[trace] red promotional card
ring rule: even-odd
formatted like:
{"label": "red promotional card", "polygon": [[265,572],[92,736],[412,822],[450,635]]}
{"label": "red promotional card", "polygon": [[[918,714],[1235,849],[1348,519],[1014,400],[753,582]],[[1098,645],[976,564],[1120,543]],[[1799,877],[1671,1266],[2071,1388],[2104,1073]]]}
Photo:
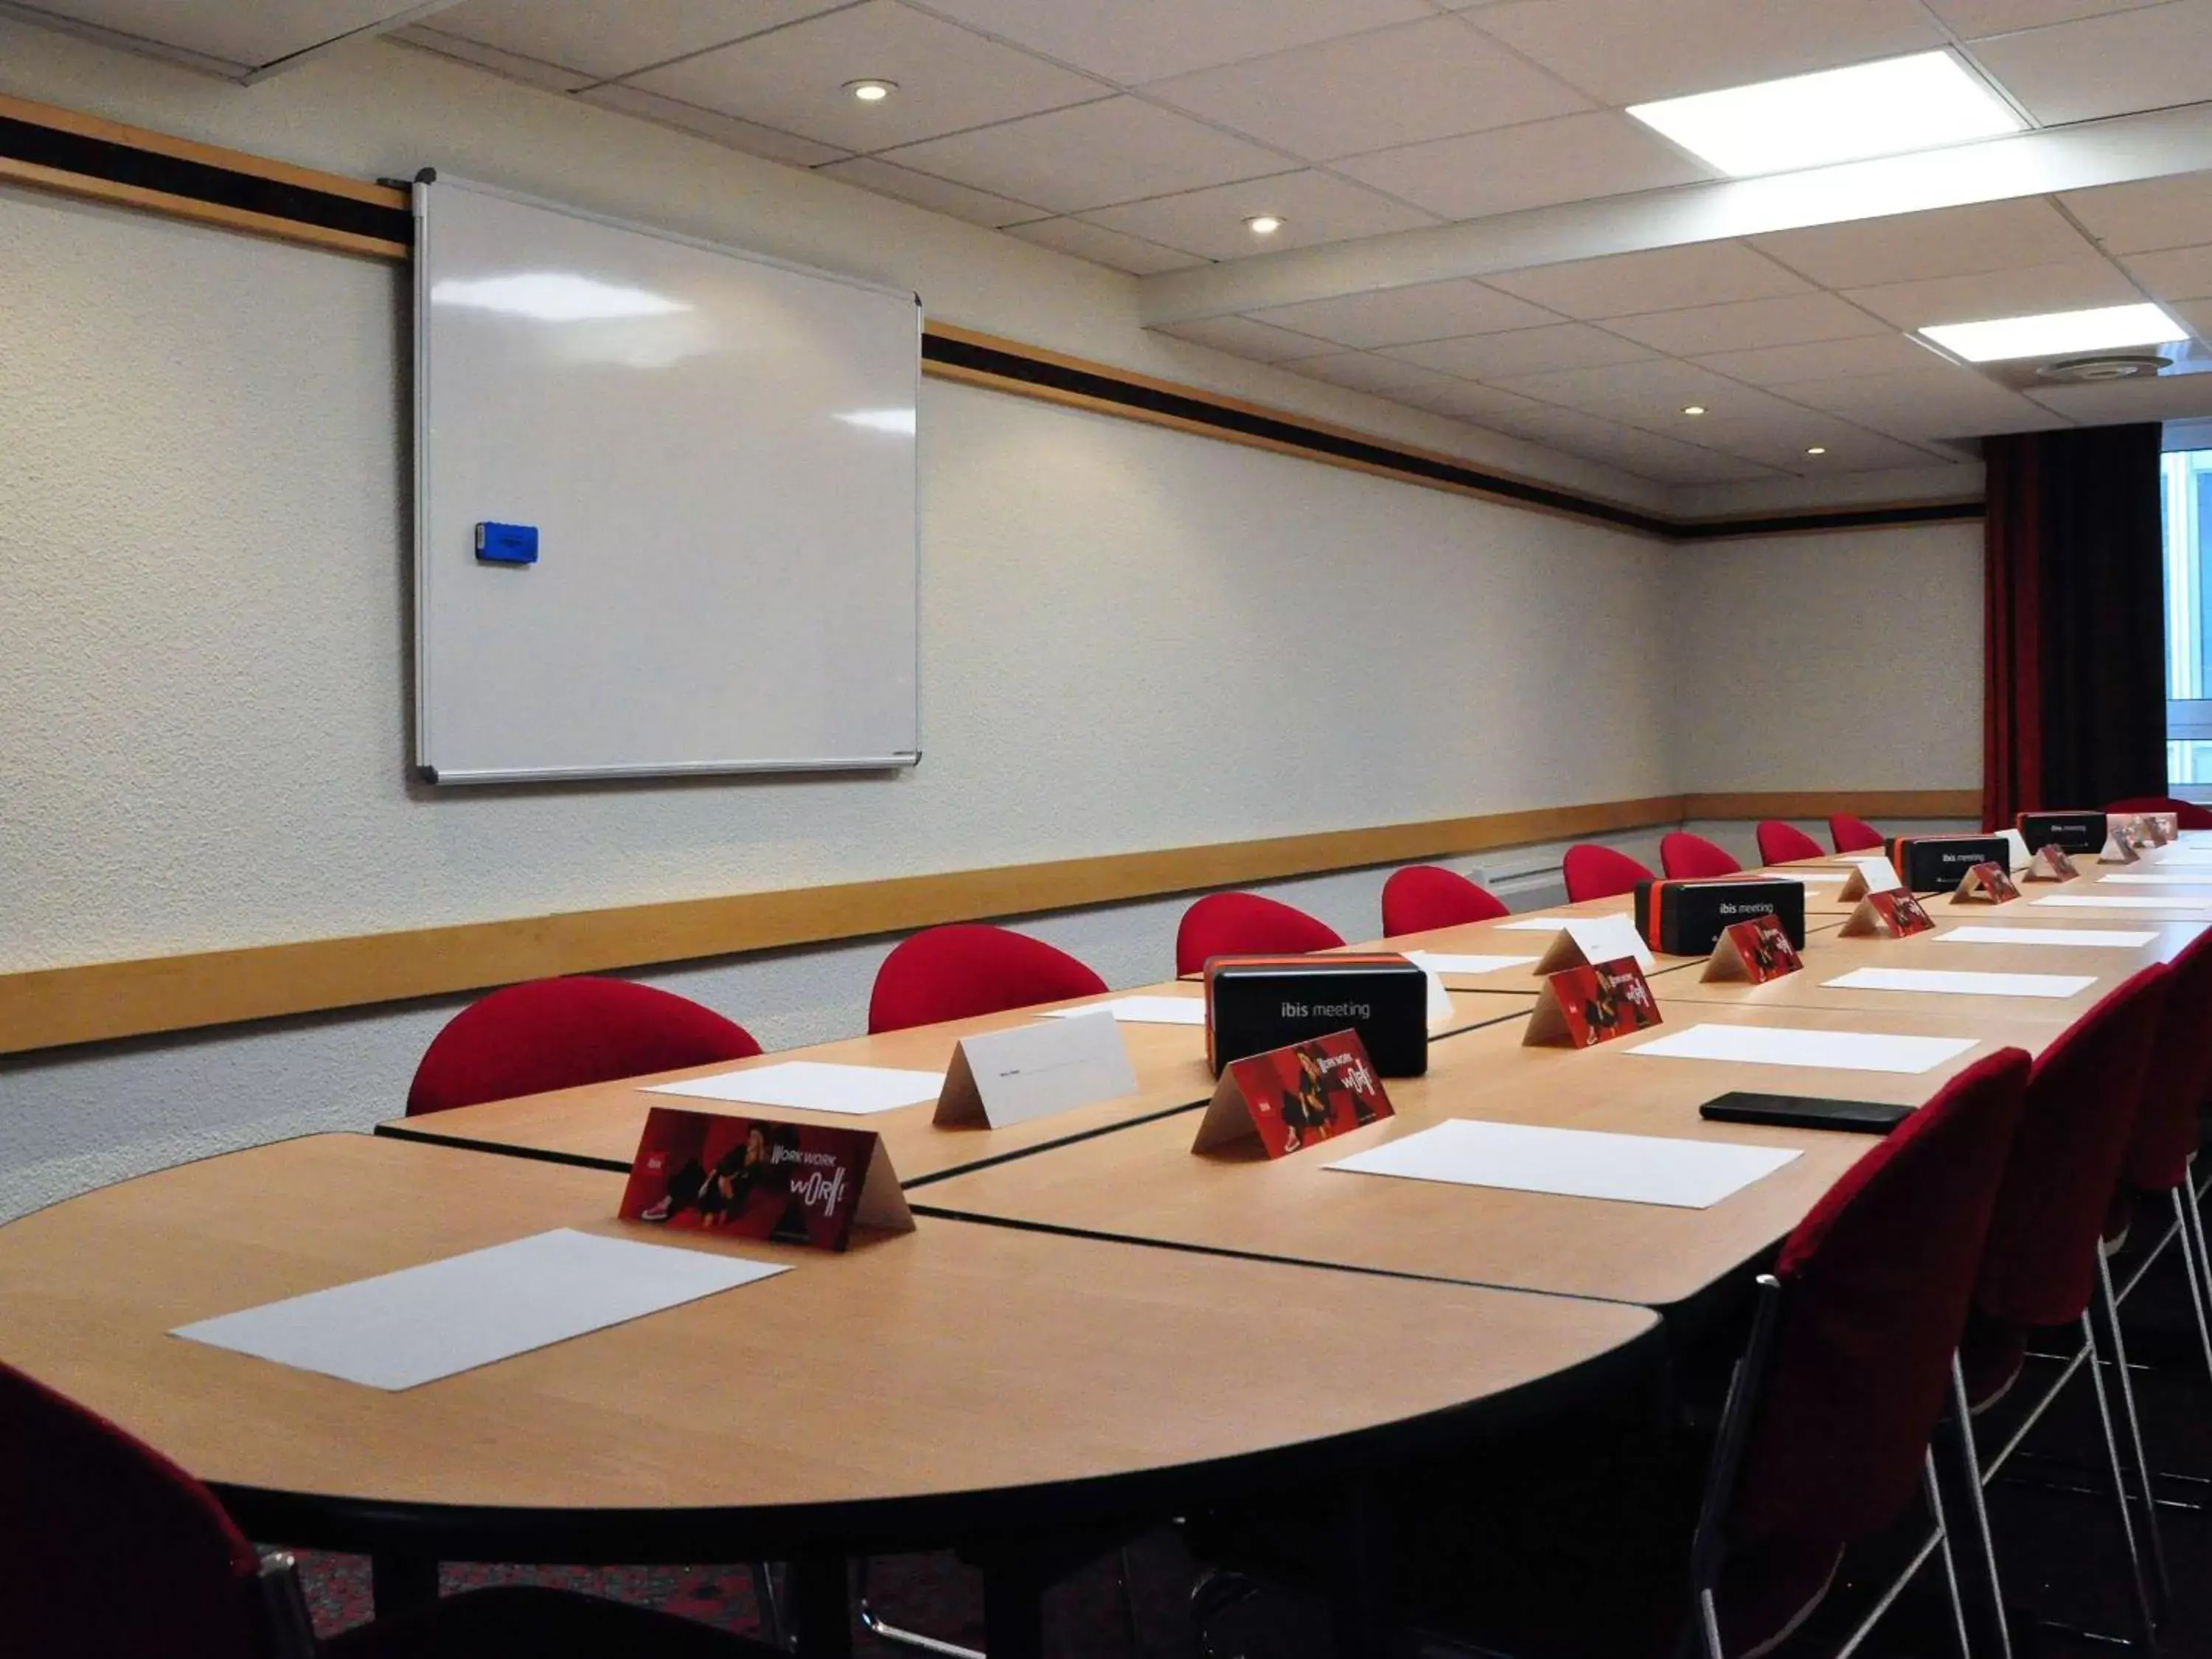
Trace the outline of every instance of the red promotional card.
{"label": "red promotional card", "polygon": [[1770,914],[1731,925],[1723,932],[1702,977],[1705,981],[1746,981],[1756,986],[1801,970],[1803,963],[1779,919]]}
{"label": "red promotional card", "polygon": [[1635,959],[1622,959],[1572,968],[1549,975],[1524,1033],[1524,1046],[1554,1045],[1584,1048],[1662,1024],[1656,1000]]}
{"label": "red promotional card", "polygon": [[2075,878],[2079,872],[2069,854],[2061,847],[2052,844],[2038,849],[2024,875],[2027,881],[2063,881]]}
{"label": "red promotional card", "polygon": [[1344,1030],[1235,1060],[1225,1066],[1191,1148],[1200,1152],[1255,1133],[1271,1160],[1394,1115],[1392,1107],[1356,1030]]}
{"label": "red promotional card", "polygon": [[736,1237],[789,1243],[838,1251],[845,1249],[855,1223],[902,1232],[913,1230],[913,1220],[878,1135],[871,1131],[820,1127],[657,1107],[650,1112],[618,1214],[623,1219]]}
{"label": "red promotional card", "polygon": [[1901,938],[1930,930],[1936,926],[1917,898],[1902,890],[1867,895],[1839,932],[1840,937],[1878,937]]}
{"label": "red promotional card", "polygon": [[2019,890],[2002,864],[1985,860],[1971,867],[1961,878],[1953,898],[1954,903],[2002,903],[2018,898]]}

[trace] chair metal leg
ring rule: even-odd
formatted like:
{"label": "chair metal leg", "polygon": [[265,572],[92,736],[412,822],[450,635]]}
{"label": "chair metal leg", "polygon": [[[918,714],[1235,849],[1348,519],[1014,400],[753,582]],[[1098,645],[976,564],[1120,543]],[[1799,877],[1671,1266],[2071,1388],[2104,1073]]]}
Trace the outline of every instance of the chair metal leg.
{"label": "chair metal leg", "polygon": [[1711,1589],[1701,1589],[1698,1596],[1700,1626],[1705,1659],[1727,1659],[1718,1624],[1715,1595]]}
{"label": "chair metal leg", "polygon": [[772,1645],[781,1647],[787,1645],[786,1626],[779,1589],[774,1580],[772,1565],[766,1561],[756,1560],[746,1565],[759,1624],[763,1638]]}
{"label": "chair metal leg", "polygon": [[2212,1379],[2212,1319],[2208,1321],[2206,1264],[2202,1255],[2192,1223],[2195,1209],[2193,1195],[2185,1196],[2187,1182],[2172,1188],[2170,1197],[2173,1207],[2185,1275],[2188,1281],[2191,1302],[2209,1379]]}
{"label": "chair metal leg", "polygon": [[1125,1545],[1117,1550],[1115,1560],[1116,1583],[1129,1651],[1133,1656],[1142,1652],[1142,1644],[1133,1589],[1133,1561],[1128,1547]]}
{"label": "chair metal leg", "polygon": [[2099,1277],[2096,1298],[2109,1331],[2112,1362],[2143,1507],[2144,1523],[2161,1610],[2172,1607],[2172,1592],[2158,1514],[2153,1473],[2145,1452],[2140,1419],[2129,1370],[2108,1258],[2100,1250],[2097,1263]]}
{"label": "chair metal leg", "polygon": [[939,1659],[988,1659],[984,1651],[892,1625],[883,1619],[872,1607],[867,1594],[870,1559],[864,1556],[858,1560],[855,1603],[860,1624],[871,1634],[889,1644],[939,1656]]}
{"label": "chair metal leg", "polygon": [[2093,1318],[2086,1309],[2081,1321],[2087,1345],[2087,1370],[2106,1445],[2115,1508],[2130,1562],[2141,1638],[2147,1649],[2155,1645],[2155,1620],[2135,1535],[2126,1480],[2122,1467],[2102,1370],[2102,1361]]}
{"label": "chair metal leg", "polygon": [[[2194,1246],[2194,1258],[2201,1289],[2208,1311],[2212,1311],[2212,1250],[2209,1250],[2198,1191],[2194,1182],[2193,1163],[2191,1176],[2176,1192],[2176,1197],[2182,1206],[2185,1231]],[[2212,1364],[2212,1353],[2208,1353],[2208,1364]]]}
{"label": "chair metal leg", "polygon": [[1923,1489],[1936,1532],[1961,1659],[1976,1659],[1968,1632],[1966,1609],[1950,1532],[1947,1521],[1932,1447],[1923,1457]]}
{"label": "chair metal leg", "polygon": [[1967,1572],[1962,1584],[1972,1649],[1990,1659],[2010,1659],[2011,1647],[2002,1586],[1984,1495],[1985,1477],[1981,1468],[1961,1363],[1954,1353],[1951,1369],[1951,1410],[1939,1421],[1936,1432],[1955,1474],[1954,1490],[1958,1522],[1975,1547],[1969,1553]]}

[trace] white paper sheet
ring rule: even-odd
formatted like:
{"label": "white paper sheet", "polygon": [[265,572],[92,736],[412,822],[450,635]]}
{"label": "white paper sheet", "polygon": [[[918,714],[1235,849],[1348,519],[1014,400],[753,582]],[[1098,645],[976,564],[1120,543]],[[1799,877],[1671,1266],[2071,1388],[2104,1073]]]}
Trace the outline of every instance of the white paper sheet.
{"label": "white paper sheet", "polygon": [[1656,966],[1655,959],[1628,915],[1619,915],[1538,918],[1497,923],[1502,930],[1571,933],[1587,960],[1596,963],[1632,957],[1647,973]]}
{"label": "white paper sheet", "polygon": [[2212,851],[2197,850],[2177,847],[2160,850],[2149,861],[2161,866],[2212,866]]}
{"label": "white paper sheet", "polygon": [[2051,896],[2029,901],[2035,907],[2100,909],[2139,912],[2185,911],[2212,911],[2212,896],[2164,896],[2147,893],[2129,897],[2065,894]]}
{"label": "white paper sheet", "polygon": [[651,1086],[646,1091],[734,1103],[772,1105],[847,1115],[871,1115],[936,1101],[945,1082],[942,1073],[810,1061],[787,1062]]}
{"label": "white paper sheet", "polygon": [[177,1328],[173,1335],[385,1390],[405,1389],[788,1271],[784,1266],[562,1229]]}
{"label": "white paper sheet", "polygon": [[1826,987],[1862,990],[2029,998],[2063,999],[2076,995],[2095,983],[2095,976],[1999,972],[1936,971],[1869,966],[1822,982]]}
{"label": "white paper sheet", "polygon": [[1165,995],[1135,995],[1065,1009],[1047,1011],[1047,1018],[1066,1018],[1099,1012],[1110,1012],[1117,1022],[1203,1026],[1205,1023],[1205,1003],[1202,998]]}
{"label": "white paper sheet", "polygon": [[1697,1208],[1711,1206],[1799,1157],[1796,1151],[1723,1142],[1696,1141],[1455,1119],[1323,1166],[1334,1170],[1572,1196]]}
{"label": "white paper sheet", "polygon": [[1492,955],[1412,951],[1407,953],[1409,959],[1427,971],[1441,975],[1473,976],[1511,968],[1533,968],[1539,958],[1534,956]]}
{"label": "white paper sheet", "polygon": [[1979,1039],[1905,1036],[1861,1031],[1839,1031],[1702,1023],[1633,1047],[1631,1054],[1858,1071],[1923,1073],[1978,1046]]}
{"label": "white paper sheet", "polygon": [[2120,873],[2101,876],[2098,884],[2128,884],[2157,886],[2193,886],[2212,897],[2212,868],[2200,874]]}
{"label": "white paper sheet", "polygon": [[1996,926],[1956,927],[1942,932],[1926,942],[1938,944],[2024,945],[2079,948],[2136,948],[2153,943],[2159,935],[2148,931]]}
{"label": "white paper sheet", "polygon": [[1796,866],[1777,866],[1758,873],[1760,877],[1796,880],[1808,884],[1841,883],[1845,880],[1849,872],[1842,870],[1831,868],[1809,868]]}

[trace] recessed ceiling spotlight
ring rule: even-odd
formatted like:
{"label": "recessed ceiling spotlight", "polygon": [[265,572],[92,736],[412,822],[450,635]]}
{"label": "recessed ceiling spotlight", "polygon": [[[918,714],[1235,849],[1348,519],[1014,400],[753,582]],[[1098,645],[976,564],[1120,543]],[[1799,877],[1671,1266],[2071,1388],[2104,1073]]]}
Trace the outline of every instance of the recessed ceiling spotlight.
{"label": "recessed ceiling spotlight", "polygon": [[1960,144],[2023,131],[2024,121],[1989,85],[1948,52],[1938,51],[1629,106],[1627,112],[1731,177],[1775,173]]}
{"label": "recessed ceiling spotlight", "polygon": [[865,78],[846,83],[844,88],[855,99],[865,103],[877,103],[886,100],[896,88],[896,82],[878,78]]}
{"label": "recessed ceiling spotlight", "polygon": [[1923,327],[1917,332],[1960,359],[1978,362],[2066,354],[2087,354],[2128,347],[2157,345],[2185,339],[2189,332],[2154,304],[2136,304]]}
{"label": "recessed ceiling spotlight", "polygon": [[1283,227],[1285,222],[1279,216],[1265,213],[1247,217],[1243,222],[1255,235],[1269,236],[1278,233]]}
{"label": "recessed ceiling spotlight", "polygon": [[1686,416],[1699,416],[1707,413],[1705,405],[1692,404],[1683,407],[1680,412]]}
{"label": "recessed ceiling spotlight", "polygon": [[1826,446],[1809,446],[1805,452],[1808,456],[1815,457],[1825,455],[1827,452]]}

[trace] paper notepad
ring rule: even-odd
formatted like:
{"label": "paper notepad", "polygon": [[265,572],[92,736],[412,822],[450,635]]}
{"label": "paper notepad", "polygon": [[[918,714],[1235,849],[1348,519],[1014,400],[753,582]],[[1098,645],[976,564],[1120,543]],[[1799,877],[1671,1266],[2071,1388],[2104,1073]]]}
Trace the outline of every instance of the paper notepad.
{"label": "paper notepad", "polygon": [[1407,951],[1407,958],[1431,974],[1457,975],[1477,975],[1511,968],[1532,968],[1539,958],[1531,956],[1463,954],[1419,951]]}
{"label": "paper notepad", "polygon": [[1799,1157],[1796,1151],[1718,1142],[1686,1140],[1454,1119],[1324,1166],[1329,1170],[1505,1189],[1695,1208],[1709,1207]]}
{"label": "paper notepad", "polygon": [[2141,912],[2148,911],[2199,910],[2212,908],[2212,896],[2160,896],[2150,894],[2130,896],[2113,896],[2073,895],[2054,895],[2030,901],[2035,906]]}
{"label": "paper notepad", "polygon": [[669,1247],[562,1229],[180,1327],[171,1334],[383,1390],[405,1389],[781,1273],[786,1267],[720,1254]]}
{"label": "paper notepad", "polygon": [[2002,972],[1950,972],[1869,967],[1822,982],[1826,987],[1847,989],[2030,998],[2063,999],[2075,995],[2095,984],[2095,976]]}
{"label": "paper notepad", "polygon": [[1109,1012],[1117,1022],[1203,1026],[1206,1019],[1204,1000],[1199,998],[1162,995],[1140,995],[1125,997],[1073,1008],[1047,1011],[1047,1018],[1066,1018]]}
{"label": "paper notepad", "polygon": [[1905,1036],[1860,1031],[1836,1031],[1758,1026],[1702,1024],[1638,1045],[1628,1052],[1638,1055],[1845,1070],[1922,1073],[1975,1048],[1980,1039]]}
{"label": "paper notepad", "polygon": [[728,1103],[772,1105],[847,1115],[870,1115],[936,1101],[945,1080],[942,1073],[808,1061],[790,1061],[647,1087],[646,1091]]}
{"label": "paper notepad", "polygon": [[1940,943],[2093,948],[2137,948],[2154,942],[2158,934],[2149,932],[2023,927],[1962,927],[1947,930],[1928,943]]}

